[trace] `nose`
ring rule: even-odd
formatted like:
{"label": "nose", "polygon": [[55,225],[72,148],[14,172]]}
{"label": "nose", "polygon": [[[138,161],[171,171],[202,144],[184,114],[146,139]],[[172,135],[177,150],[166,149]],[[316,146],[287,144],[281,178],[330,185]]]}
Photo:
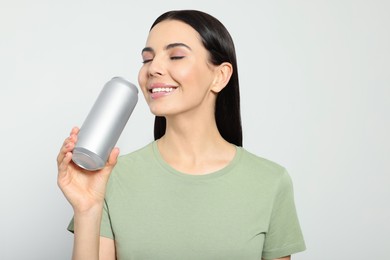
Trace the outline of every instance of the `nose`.
{"label": "nose", "polygon": [[148,68],[148,72],[149,76],[161,76],[165,74],[165,68],[164,64],[159,57],[158,58],[157,55],[150,61]]}

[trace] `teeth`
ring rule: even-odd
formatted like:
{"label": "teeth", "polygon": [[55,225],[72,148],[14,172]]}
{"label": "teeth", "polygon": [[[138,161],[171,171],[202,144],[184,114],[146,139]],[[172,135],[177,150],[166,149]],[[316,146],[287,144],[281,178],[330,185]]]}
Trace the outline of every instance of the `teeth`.
{"label": "teeth", "polygon": [[152,93],[161,92],[170,92],[174,90],[176,88],[169,87],[167,88],[154,88],[152,89]]}

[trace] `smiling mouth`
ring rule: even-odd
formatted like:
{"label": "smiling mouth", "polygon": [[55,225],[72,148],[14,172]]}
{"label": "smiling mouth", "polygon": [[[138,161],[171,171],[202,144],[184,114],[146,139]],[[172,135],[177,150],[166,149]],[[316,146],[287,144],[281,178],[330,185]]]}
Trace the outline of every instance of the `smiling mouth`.
{"label": "smiling mouth", "polygon": [[168,93],[173,91],[177,88],[175,87],[164,87],[162,88],[153,88],[148,91],[151,93],[159,93],[163,92],[164,93]]}

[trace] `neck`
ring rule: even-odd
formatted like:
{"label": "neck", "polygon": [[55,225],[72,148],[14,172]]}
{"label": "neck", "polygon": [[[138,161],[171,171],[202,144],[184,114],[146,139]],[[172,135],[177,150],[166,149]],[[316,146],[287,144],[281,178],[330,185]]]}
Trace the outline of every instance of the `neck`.
{"label": "neck", "polygon": [[167,123],[165,135],[159,140],[161,146],[166,145],[182,154],[192,154],[195,156],[200,153],[202,153],[210,147],[214,147],[226,142],[220,134],[217,128],[215,120],[213,116],[200,118],[182,116],[178,116],[173,118],[167,117]]}
{"label": "neck", "polygon": [[235,151],[235,147],[223,139],[219,132],[213,115],[195,118],[187,116],[166,117],[167,121],[166,133],[162,138],[158,140],[158,147],[165,161],[173,167],[183,172],[192,173],[200,173],[211,172],[226,165],[234,157]]}

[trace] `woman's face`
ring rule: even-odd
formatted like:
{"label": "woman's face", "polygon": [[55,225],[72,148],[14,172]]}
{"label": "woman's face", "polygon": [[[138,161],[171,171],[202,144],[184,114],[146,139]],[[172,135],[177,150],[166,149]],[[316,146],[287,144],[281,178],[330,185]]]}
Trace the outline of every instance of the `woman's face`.
{"label": "woman's face", "polygon": [[182,22],[174,20],[167,20],[156,24],[150,32],[146,43],[146,47],[142,50],[142,58],[144,63],[139,72],[138,81],[143,93],[152,113],[159,116],[171,116],[196,111],[213,112],[216,94],[212,92],[212,87],[215,76],[215,66],[209,63],[208,53],[201,42],[200,35],[190,26]]}

